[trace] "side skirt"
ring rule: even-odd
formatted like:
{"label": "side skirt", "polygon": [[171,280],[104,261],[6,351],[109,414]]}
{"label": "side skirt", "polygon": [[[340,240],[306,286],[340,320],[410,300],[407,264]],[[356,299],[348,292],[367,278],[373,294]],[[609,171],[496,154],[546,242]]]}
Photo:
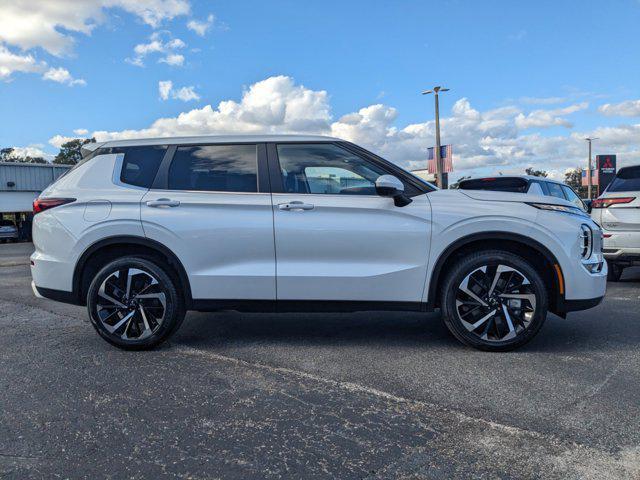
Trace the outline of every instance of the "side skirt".
{"label": "side skirt", "polygon": [[230,310],[245,312],[344,312],[371,311],[412,311],[423,312],[432,310],[428,304],[420,302],[383,302],[373,301],[369,302],[353,301],[332,301],[270,300],[212,300],[194,299],[191,306],[192,310],[207,312]]}

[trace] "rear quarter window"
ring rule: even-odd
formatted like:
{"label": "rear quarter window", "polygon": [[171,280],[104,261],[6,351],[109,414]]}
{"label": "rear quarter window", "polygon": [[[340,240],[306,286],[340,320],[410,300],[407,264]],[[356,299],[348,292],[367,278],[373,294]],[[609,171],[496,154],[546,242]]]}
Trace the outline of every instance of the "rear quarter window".
{"label": "rear quarter window", "polygon": [[459,188],[465,190],[485,190],[509,192],[526,193],[528,185],[528,183],[525,179],[517,178],[501,178],[493,178],[473,179],[464,181],[459,184]]}
{"label": "rear quarter window", "polygon": [[150,188],[153,182],[163,158],[167,150],[167,146],[140,146],[138,147],[132,147],[112,148],[109,153],[124,153],[124,158],[120,178],[121,182],[127,184],[146,188]]}

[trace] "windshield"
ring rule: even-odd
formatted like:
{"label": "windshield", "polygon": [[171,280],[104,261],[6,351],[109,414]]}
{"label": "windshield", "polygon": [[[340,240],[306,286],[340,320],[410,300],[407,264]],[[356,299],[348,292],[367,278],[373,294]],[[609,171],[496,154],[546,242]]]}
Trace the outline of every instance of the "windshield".
{"label": "windshield", "polygon": [[608,192],[640,191],[640,166],[635,166],[633,167],[628,167],[621,169],[607,189]]}

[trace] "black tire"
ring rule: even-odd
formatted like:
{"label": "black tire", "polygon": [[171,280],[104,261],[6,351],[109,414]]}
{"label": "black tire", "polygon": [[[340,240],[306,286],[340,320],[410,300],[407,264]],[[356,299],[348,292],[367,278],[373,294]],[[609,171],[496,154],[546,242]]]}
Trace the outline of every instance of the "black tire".
{"label": "black tire", "polygon": [[[155,259],[130,256],[111,261],[94,276],[87,293],[87,305],[91,323],[102,338],[113,345],[126,350],[142,350],[154,348],[168,339],[181,325],[185,315],[184,301],[181,293],[177,290],[176,283],[167,272]],[[129,320],[124,318],[130,315]]]}
{"label": "black tire", "polygon": [[[529,342],[540,330],[546,319],[548,307],[548,294],[546,286],[540,275],[529,261],[512,253],[498,250],[486,250],[464,255],[455,263],[445,277],[441,291],[441,308],[444,322],[453,335],[463,343],[477,349],[489,351],[506,351],[515,349]],[[495,284],[490,296],[491,284]],[[481,300],[479,303],[472,295]],[[506,299],[503,295],[511,296]]]}
{"label": "black tire", "polygon": [[607,280],[612,282],[616,282],[620,281],[624,268],[624,267],[618,264],[614,263],[609,263],[608,266]]}

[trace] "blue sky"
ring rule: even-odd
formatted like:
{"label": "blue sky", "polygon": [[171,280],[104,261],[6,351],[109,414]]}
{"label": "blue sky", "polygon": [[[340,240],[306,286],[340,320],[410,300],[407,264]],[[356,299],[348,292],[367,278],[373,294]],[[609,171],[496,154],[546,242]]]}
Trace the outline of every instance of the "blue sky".
{"label": "blue sky", "polygon": [[[57,152],[55,136],[72,137],[78,132],[108,132],[109,139],[124,135],[172,134],[172,125],[149,129],[158,118],[174,119],[183,112],[215,118],[204,123],[190,118],[178,133],[216,133],[220,131],[311,131],[350,137],[408,167],[418,168],[424,148],[432,144],[433,99],[419,95],[420,90],[440,83],[452,89],[441,100],[444,140],[453,143],[459,171],[516,170],[531,163],[559,171],[583,160],[584,134],[602,135],[601,148],[619,154],[622,163],[640,163],[640,3],[636,0],[602,1],[440,1],[402,1],[302,2],[290,1],[86,0],[78,10],[65,0],[0,0],[0,102],[4,114],[0,124],[0,146],[32,147],[49,154]],[[271,97],[287,109],[286,119],[261,112]],[[220,114],[219,102],[234,101],[234,114]],[[254,96],[243,103],[243,94],[260,84]],[[35,20],[23,28],[18,20],[27,16]],[[259,84],[271,78],[281,78],[281,83]],[[158,82],[167,82],[163,100]],[[187,28],[192,21],[199,22],[200,28]]]}

